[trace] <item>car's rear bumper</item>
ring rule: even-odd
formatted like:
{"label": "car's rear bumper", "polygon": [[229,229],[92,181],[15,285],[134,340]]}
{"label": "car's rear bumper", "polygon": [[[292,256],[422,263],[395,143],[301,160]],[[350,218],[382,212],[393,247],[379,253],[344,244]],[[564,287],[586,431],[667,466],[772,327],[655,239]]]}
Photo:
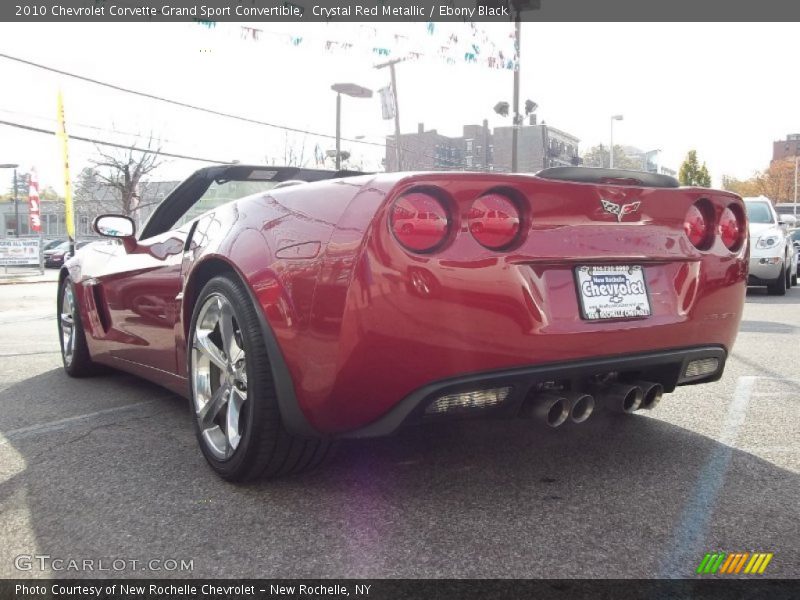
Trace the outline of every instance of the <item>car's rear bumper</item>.
{"label": "car's rear bumper", "polygon": [[[508,395],[501,403],[485,408],[473,408],[454,412],[455,416],[513,417],[518,415],[529,396],[542,384],[549,383],[566,386],[573,390],[591,391],[591,378],[614,373],[621,380],[643,380],[661,383],[666,391],[672,391],[676,385],[686,385],[717,380],[722,375],[727,354],[722,347],[710,347],[688,348],[641,354],[542,365],[466,375],[435,382],[416,390],[407,396],[385,415],[367,426],[338,435],[344,438],[373,437],[388,435],[403,425],[423,423],[428,420],[447,418],[449,413],[429,414],[425,412],[438,398],[482,391],[510,388]],[[713,373],[692,377],[685,374],[690,363],[715,358],[718,366]]]}

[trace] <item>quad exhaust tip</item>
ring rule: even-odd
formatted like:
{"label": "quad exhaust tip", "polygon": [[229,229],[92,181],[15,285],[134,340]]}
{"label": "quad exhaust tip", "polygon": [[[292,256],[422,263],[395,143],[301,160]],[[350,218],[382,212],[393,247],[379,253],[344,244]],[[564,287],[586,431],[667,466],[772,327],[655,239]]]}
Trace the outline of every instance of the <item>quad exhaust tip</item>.
{"label": "quad exhaust tip", "polygon": [[659,383],[639,381],[635,384],[642,388],[643,392],[643,398],[640,405],[640,409],[653,409],[660,401],[664,393],[663,386]]}
{"label": "quad exhaust tip", "polygon": [[624,384],[616,383],[606,390],[602,396],[603,402],[605,407],[613,411],[628,414],[632,413],[640,408],[644,397],[644,391],[640,386],[632,384]]}
{"label": "quad exhaust tip", "polygon": [[593,414],[595,403],[594,398],[588,394],[576,392],[570,392],[564,395],[569,403],[569,417],[572,422],[577,423],[581,423],[587,420]]}
{"label": "quad exhaust tip", "polygon": [[526,405],[525,404],[523,415],[535,418],[553,428],[559,427],[569,418],[570,414],[567,399],[560,394],[550,393],[539,393],[534,395]]}
{"label": "quad exhaust tip", "polygon": [[525,406],[522,415],[535,418],[553,428],[561,427],[568,419],[575,423],[581,423],[587,420],[593,412],[595,404],[594,398],[589,394],[574,392],[555,393],[551,392],[536,393]]}

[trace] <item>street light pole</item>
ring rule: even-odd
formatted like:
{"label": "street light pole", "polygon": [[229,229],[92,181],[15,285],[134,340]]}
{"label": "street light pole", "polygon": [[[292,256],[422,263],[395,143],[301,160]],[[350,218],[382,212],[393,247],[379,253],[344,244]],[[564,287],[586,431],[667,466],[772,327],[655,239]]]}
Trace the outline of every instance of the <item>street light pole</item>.
{"label": "street light pole", "polygon": [[11,163],[5,164],[0,164],[0,169],[13,169],[14,202],[15,214],[15,237],[19,237],[19,215],[18,206],[17,183],[17,169],[19,165]]}
{"label": "street light pole", "polygon": [[18,201],[17,178],[17,170],[18,169],[14,168],[13,173],[14,197],[15,224],[15,237],[19,237],[19,212]]}
{"label": "street light pole", "polygon": [[796,155],[795,156],[794,184],[794,213],[795,219],[797,218],[798,188],[798,161],[800,158],[800,156]]}
{"label": "street light pole", "polygon": [[613,151],[614,153],[613,134],[613,125],[615,120],[623,121],[623,115],[612,115],[610,122],[610,146],[609,153],[610,155],[609,168],[614,168],[614,158]]}
{"label": "street light pole", "polygon": [[337,172],[341,167],[341,93],[356,98],[371,98],[373,93],[370,89],[351,83],[338,83],[332,85],[331,88],[337,94],[336,101],[336,133],[335,137],[336,145],[336,151],[335,162]]}

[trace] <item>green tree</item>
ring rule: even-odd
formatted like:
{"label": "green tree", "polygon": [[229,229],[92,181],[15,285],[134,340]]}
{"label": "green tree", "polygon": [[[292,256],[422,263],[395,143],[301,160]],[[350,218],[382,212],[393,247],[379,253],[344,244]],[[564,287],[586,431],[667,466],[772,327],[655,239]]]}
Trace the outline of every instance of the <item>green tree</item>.
{"label": "green tree", "polygon": [[[29,192],[29,174],[16,170],[16,191],[18,199],[27,199]],[[7,187],[7,192],[0,196],[3,200],[13,201],[15,188],[14,187],[14,180],[11,170],[4,170],[0,173],[8,173],[9,178],[8,179],[9,183]]]}
{"label": "green tree", "polygon": [[[601,144],[590,148],[583,154],[583,166],[592,167],[601,167],[608,168],[610,163],[608,147]],[[627,156],[622,146],[614,145],[614,168],[642,171],[642,164],[641,160],[632,158]]]}
{"label": "green tree", "polygon": [[705,163],[701,166],[698,161],[696,150],[690,150],[680,168],[678,177],[681,184],[686,186],[711,187],[711,178]]}

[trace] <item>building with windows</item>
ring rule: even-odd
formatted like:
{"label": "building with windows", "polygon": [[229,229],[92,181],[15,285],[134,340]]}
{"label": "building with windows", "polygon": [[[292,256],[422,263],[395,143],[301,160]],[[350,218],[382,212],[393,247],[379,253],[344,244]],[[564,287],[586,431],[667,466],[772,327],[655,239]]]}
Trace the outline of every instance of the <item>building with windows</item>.
{"label": "building with windows", "polygon": [[[408,171],[467,170],[511,172],[511,144],[513,128],[509,126],[497,127],[493,132],[489,129],[488,121],[484,120],[482,125],[464,125],[461,137],[447,137],[434,130],[425,131],[423,124],[419,123],[417,133],[401,135],[402,169]],[[578,138],[562,130],[543,123],[537,125],[535,115],[532,115],[528,124],[519,127],[518,157],[518,171],[532,173],[548,167],[576,165],[579,161]],[[385,163],[387,171],[397,171],[397,164],[393,137],[387,137]]]}
{"label": "building with windows", "polygon": [[773,141],[773,153],[772,162],[791,159],[793,160],[796,156],[800,156],[800,134],[796,133],[787,135],[786,140]]}
{"label": "building with windows", "polygon": [[[115,189],[102,184],[96,184],[92,190],[84,191],[84,198],[74,198],[74,213],[75,231],[77,239],[94,238],[96,234],[92,229],[92,222],[98,214],[119,212]],[[16,233],[16,214],[19,214],[19,236],[24,237],[39,235],[29,229],[28,197],[18,197],[16,210],[13,200],[0,202],[0,237],[14,237]],[[133,215],[139,229],[143,226],[156,206],[178,185],[179,181],[165,181],[161,182],[145,182],[141,184],[138,205]],[[40,200],[40,207],[42,238],[49,239],[67,238],[64,199],[57,200]]]}

